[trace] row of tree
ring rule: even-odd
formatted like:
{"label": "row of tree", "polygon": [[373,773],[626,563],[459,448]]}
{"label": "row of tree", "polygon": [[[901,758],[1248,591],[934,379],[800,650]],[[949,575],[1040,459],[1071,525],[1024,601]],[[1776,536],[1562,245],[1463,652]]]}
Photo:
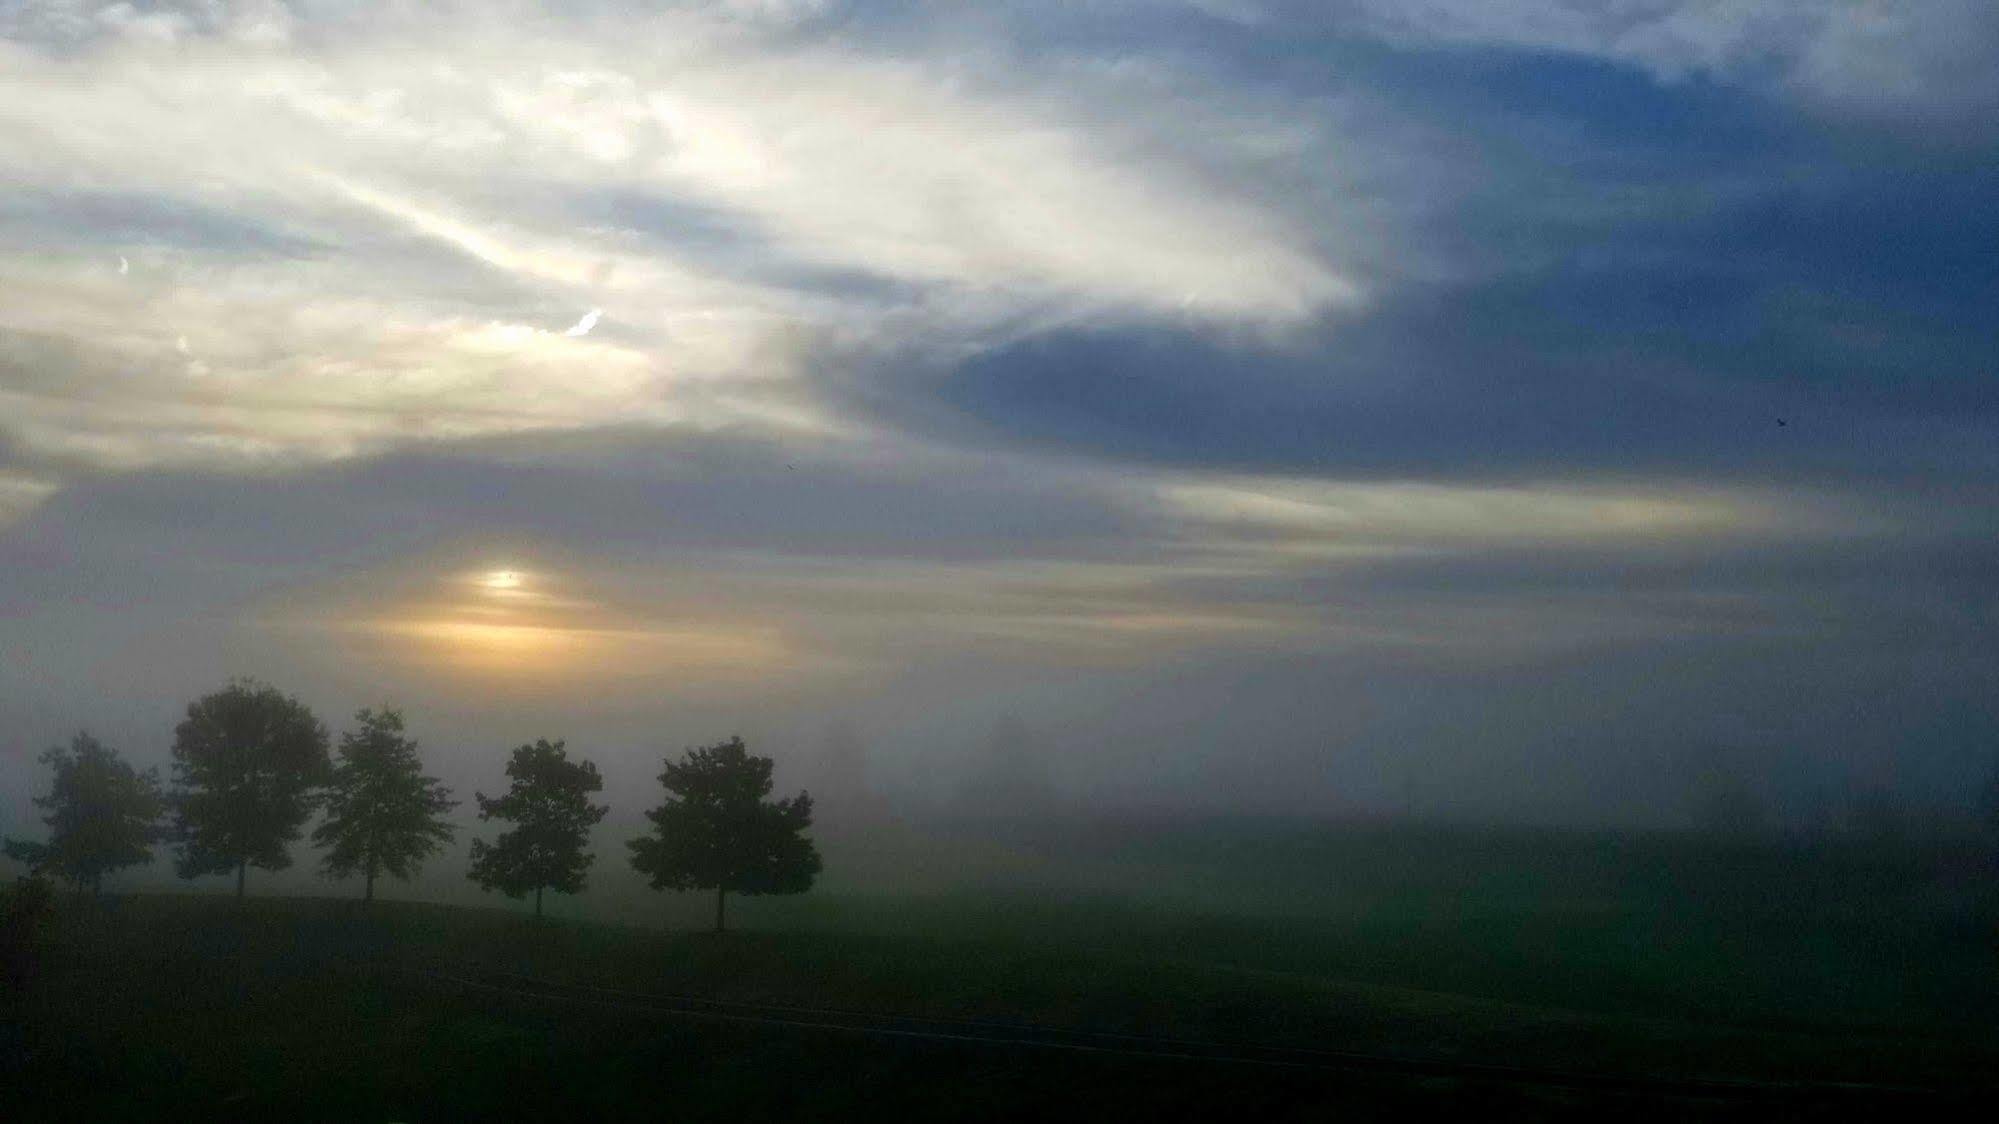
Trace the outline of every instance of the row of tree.
{"label": "row of tree", "polygon": [[[181,877],[234,873],[242,897],[248,868],[283,870],[312,813],[324,813],[311,841],[325,849],[321,871],[333,878],[364,877],[364,899],[372,900],[378,876],[409,880],[456,832],[445,816],[459,803],[438,779],[424,774],[418,747],[397,710],[361,710],[332,755],[326,728],[304,704],[268,685],[241,680],[191,703],[172,743],[172,788],[163,788],[156,770],[139,771],[86,732],[40,756],[53,773],[50,791],[36,800],[50,833],[45,843],[6,839],[6,855],[94,893],[107,873],[149,861],[155,844],[172,841]],[[809,889],[822,863],[806,831],[813,813],[809,794],[770,801],[772,764],[734,738],[667,761],[660,777],[667,798],[646,814],[652,830],[628,842],[631,863],[657,889],[715,891],[716,929],[723,928],[726,894],[790,894]],[[492,841],[472,841],[468,876],[483,888],[519,898],[532,894],[539,917],[544,890],[580,893],[595,856],[587,850],[589,832],[610,810],[591,801],[604,784],[593,762],[569,759],[564,742],[543,740],[515,748],[507,764],[508,792],[494,799],[475,792],[480,817],[512,824]]]}

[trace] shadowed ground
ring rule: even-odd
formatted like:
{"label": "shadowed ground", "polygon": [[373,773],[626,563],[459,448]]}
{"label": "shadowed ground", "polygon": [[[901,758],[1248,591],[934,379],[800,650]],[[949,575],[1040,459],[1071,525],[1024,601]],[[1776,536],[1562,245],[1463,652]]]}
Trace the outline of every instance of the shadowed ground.
{"label": "shadowed ground", "polygon": [[[1790,1020],[1619,1013],[1645,1004],[1528,1002],[1535,980],[1508,981],[1536,930],[1442,924],[1403,955],[1458,958],[1482,938],[1493,962],[1437,972],[1485,993],[1387,984],[1395,965],[1361,955],[1380,937],[1357,923],[1281,928],[1089,901],[1041,902],[965,895],[902,902],[903,936],[827,931],[685,934],[529,919],[497,911],[302,899],[249,901],[145,895],[93,903],[66,899],[44,935],[7,1052],[8,1085],[25,1093],[30,1119],[95,1119],[143,1105],[168,1117],[217,1109],[223,1117],[315,1119],[697,1115],[766,1118],[1146,1116],[1189,1111],[1273,1119],[1404,1114],[1429,1107],[1533,1117],[1614,1110],[1627,1115],[1833,1114],[1966,1108],[1999,1061],[1987,991],[1961,991],[1964,1019],[1864,1023],[1805,1012]],[[820,902],[821,923],[880,921],[888,901]],[[1277,932],[1357,961],[1347,974],[1273,938]],[[1580,922],[1610,956],[1612,929]],[[1003,913],[1025,928],[987,923]],[[1565,954],[1587,966],[1573,938]]]}

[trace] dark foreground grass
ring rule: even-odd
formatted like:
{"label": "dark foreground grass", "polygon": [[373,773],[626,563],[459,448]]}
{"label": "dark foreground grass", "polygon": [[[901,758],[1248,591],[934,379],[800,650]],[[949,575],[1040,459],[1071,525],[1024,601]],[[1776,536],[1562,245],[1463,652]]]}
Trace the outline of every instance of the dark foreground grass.
{"label": "dark foreground grass", "polygon": [[1092,855],[1125,892],[1078,909],[1072,899],[963,893],[916,900],[897,894],[872,903],[819,895],[781,904],[783,927],[927,934],[1173,957],[1572,1009],[1762,1027],[1934,1032],[1991,1028],[1999,994],[1999,859],[1978,842],[1834,837],[1725,841],[1688,834],[1388,826],[1171,825],[1078,825],[1066,834],[1043,826],[1021,845],[1047,864]]}
{"label": "dark foreground grass", "polygon": [[1464,1105],[1503,1115],[1542,1115],[1580,1103],[1567,1092],[1476,1084],[1349,1080],[1333,1083],[1311,1075],[1239,1071],[1152,1061],[1043,1054],[1006,1048],[855,1038],[793,1030],[643,1022],[607,1014],[474,1005],[369,979],[305,976],[294,972],[229,969],[189,974],[175,990],[137,989],[100,978],[81,993],[116,1017],[66,1027],[61,1056],[33,1061],[20,1076],[20,1119],[75,1120],[177,1118],[268,1120],[595,1120],[1214,1119],[1244,1113],[1258,1119],[1317,1119],[1336,1109],[1355,1119],[1405,1116],[1430,1102]]}
{"label": "dark foreground grass", "polygon": [[[923,937],[824,932],[681,934],[598,925],[541,923],[498,911],[326,901],[140,896],[101,902],[64,901],[42,939],[33,971],[10,995],[4,1081],[15,1119],[627,1119],[1172,1118],[1245,1115],[1261,1119],[1397,1116],[1439,1108],[1501,1116],[1768,1114],[1770,1103],[1672,1091],[1648,1095],[1489,1078],[1315,1073],[760,1026],[720,1025],[466,994],[425,983],[411,968],[472,966],[634,991],[1047,1025],[1663,1078],[1860,1082],[1931,1087],[1951,1095],[1914,1101],[1932,1112],[1964,1106],[1990,1083],[1999,1055],[1990,1024],[1769,1026],[1537,1003],[1232,962],[1225,934],[1196,926],[1182,945],[1137,939],[1138,923],[1111,910],[1102,939],[1050,944],[986,933],[974,939],[936,921]],[[1782,1102],[1786,1112],[1878,1111],[1875,1094],[1809,1091]],[[1074,906],[1065,923],[1083,931],[1095,909]]]}

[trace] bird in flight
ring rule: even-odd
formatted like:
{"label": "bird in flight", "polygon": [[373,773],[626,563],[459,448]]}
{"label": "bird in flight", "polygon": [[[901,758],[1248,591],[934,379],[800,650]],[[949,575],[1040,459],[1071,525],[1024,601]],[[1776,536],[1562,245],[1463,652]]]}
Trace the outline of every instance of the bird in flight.
{"label": "bird in flight", "polygon": [[1775,419],[1775,422],[1778,427],[1788,427],[1789,422],[1785,419],[1780,417]]}
{"label": "bird in flight", "polygon": [[565,331],[565,335],[571,337],[579,337],[587,335],[595,326],[602,315],[601,310],[593,308],[580,318],[575,324]]}
{"label": "bird in flight", "polygon": [[120,255],[118,261],[118,272],[121,276],[129,274],[129,262],[125,256]]}

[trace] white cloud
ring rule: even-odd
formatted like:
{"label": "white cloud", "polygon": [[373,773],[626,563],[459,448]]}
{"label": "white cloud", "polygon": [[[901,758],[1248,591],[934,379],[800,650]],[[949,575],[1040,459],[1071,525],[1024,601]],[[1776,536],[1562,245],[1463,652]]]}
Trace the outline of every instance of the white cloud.
{"label": "white cloud", "polygon": [[[0,180],[53,201],[105,195],[201,217],[213,236],[166,228],[119,259],[129,284],[113,291],[83,272],[93,232],[28,215],[0,254],[1,332],[81,358],[67,385],[0,372],[11,425],[26,449],[128,466],[160,459],[340,456],[418,434],[472,434],[661,417],[703,424],[836,426],[803,386],[828,343],[955,346],[1023,316],[1165,316],[1284,325],[1359,294],[1298,217],[1207,172],[1232,145],[1298,130],[1280,106],[1232,102],[1203,121],[1198,92],[1160,110],[1157,73],[1120,92],[1115,76],[1053,72],[1030,83],[998,56],[945,52],[930,61],[794,31],[813,22],[820,6],[796,3],[672,9],[643,18],[550,17],[527,9],[288,8],[267,3],[180,5],[35,4],[0,21]],[[596,345],[584,320],[564,335],[511,330],[581,306],[619,322],[618,345]],[[158,361],[185,337],[204,371]]]}
{"label": "white cloud", "polygon": [[1991,63],[1999,42],[1999,9],[1983,0],[1561,0],[1351,0],[1357,27],[1395,40],[1417,43],[1489,44],[1577,54],[1630,63],[1671,81],[1695,74],[1776,87],[1831,111],[1921,120],[1954,119],[1999,108],[1999,75]]}
{"label": "white cloud", "polygon": [[1341,482],[1263,478],[1236,480],[1208,477],[1193,482],[1164,484],[1159,493],[1166,510],[1209,533],[1220,531],[1287,553],[1302,555],[1447,550],[1544,545],[1614,544],[1851,533],[1862,529],[1855,515],[1829,500],[1814,500],[1793,490],[1760,494],[1755,490],[1678,487],[1441,484],[1414,482]]}
{"label": "white cloud", "polygon": [[0,529],[28,514],[56,490],[56,485],[48,480],[0,469]]}

